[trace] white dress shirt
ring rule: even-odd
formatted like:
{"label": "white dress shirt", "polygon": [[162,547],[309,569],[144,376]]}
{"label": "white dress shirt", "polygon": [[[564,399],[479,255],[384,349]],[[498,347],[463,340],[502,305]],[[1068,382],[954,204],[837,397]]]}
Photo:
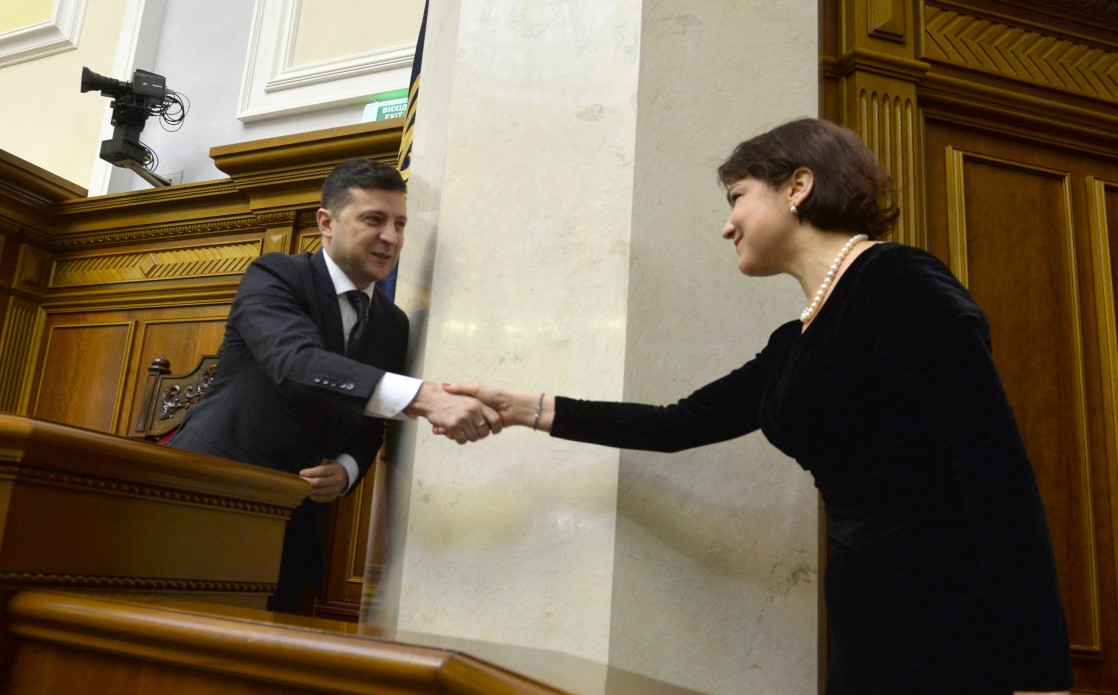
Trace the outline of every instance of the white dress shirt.
{"label": "white dress shirt", "polygon": [[[364,409],[365,414],[372,417],[401,420],[405,417],[402,412],[414,399],[423,381],[412,377],[386,372],[379,382]],[[338,267],[324,248],[324,259],[336,292],[342,319],[344,335],[348,336],[357,320],[356,312],[346,297],[346,293],[357,288],[344,272]],[[346,493],[357,478],[358,470],[355,460],[348,454],[342,454],[336,459],[347,471],[350,481]],[[375,288],[371,283],[363,292],[371,299]]]}

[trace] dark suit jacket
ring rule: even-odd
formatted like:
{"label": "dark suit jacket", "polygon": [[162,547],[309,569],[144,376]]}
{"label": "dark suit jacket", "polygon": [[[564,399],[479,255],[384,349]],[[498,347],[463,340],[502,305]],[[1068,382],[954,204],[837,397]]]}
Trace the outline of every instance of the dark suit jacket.
{"label": "dark suit jacket", "polygon": [[[338,300],[321,252],[313,254],[266,253],[251,264],[244,273],[228,319],[218,367],[210,391],[189,413],[168,445],[294,474],[346,452],[353,456],[363,477],[383,439],[384,420],[366,417],[362,411],[384,373],[402,371],[409,332],[407,316],[380,292],[374,292],[369,315],[370,324],[359,360],[345,358],[345,342]],[[324,518],[325,505],[318,505],[317,524]]]}

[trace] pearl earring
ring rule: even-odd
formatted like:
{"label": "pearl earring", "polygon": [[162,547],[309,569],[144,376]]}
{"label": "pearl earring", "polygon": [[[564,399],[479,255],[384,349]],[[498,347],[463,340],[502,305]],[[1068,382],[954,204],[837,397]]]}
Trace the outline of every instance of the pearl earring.
{"label": "pearl earring", "polygon": [[793,215],[798,215],[799,213],[798,209],[795,203],[793,203],[795,202],[791,203],[789,207],[790,211]]}

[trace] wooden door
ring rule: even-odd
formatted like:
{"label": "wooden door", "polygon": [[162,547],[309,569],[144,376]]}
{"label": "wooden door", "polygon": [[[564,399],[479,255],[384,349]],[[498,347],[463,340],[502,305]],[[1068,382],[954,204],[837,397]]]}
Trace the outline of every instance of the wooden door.
{"label": "wooden door", "polygon": [[1039,482],[1052,533],[1079,691],[1118,693],[1118,589],[1113,532],[1118,513],[1111,491],[1115,490],[1118,356],[1115,352],[1114,277],[1111,256],[1118,244],[1118,161],[990,131],[984,132],[927,117],[925,123],[927,241],[929,249],[946,261],[969,288],[991,320],[994,356],[1019,422]]}

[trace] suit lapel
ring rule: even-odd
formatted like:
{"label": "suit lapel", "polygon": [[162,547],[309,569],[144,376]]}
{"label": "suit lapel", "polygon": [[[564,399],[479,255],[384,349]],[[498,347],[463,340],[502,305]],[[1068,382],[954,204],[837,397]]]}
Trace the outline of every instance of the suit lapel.
{"label": "suit lapel", "polygon": [[324,251],[321,249],[312,255],[310,261],[311,275],[315,296],[321,309],[322,321],[320,325],[324,344],[328,350],[341,354],[345,354],[345,339],[337,295],[332,281],[323,258]]}

